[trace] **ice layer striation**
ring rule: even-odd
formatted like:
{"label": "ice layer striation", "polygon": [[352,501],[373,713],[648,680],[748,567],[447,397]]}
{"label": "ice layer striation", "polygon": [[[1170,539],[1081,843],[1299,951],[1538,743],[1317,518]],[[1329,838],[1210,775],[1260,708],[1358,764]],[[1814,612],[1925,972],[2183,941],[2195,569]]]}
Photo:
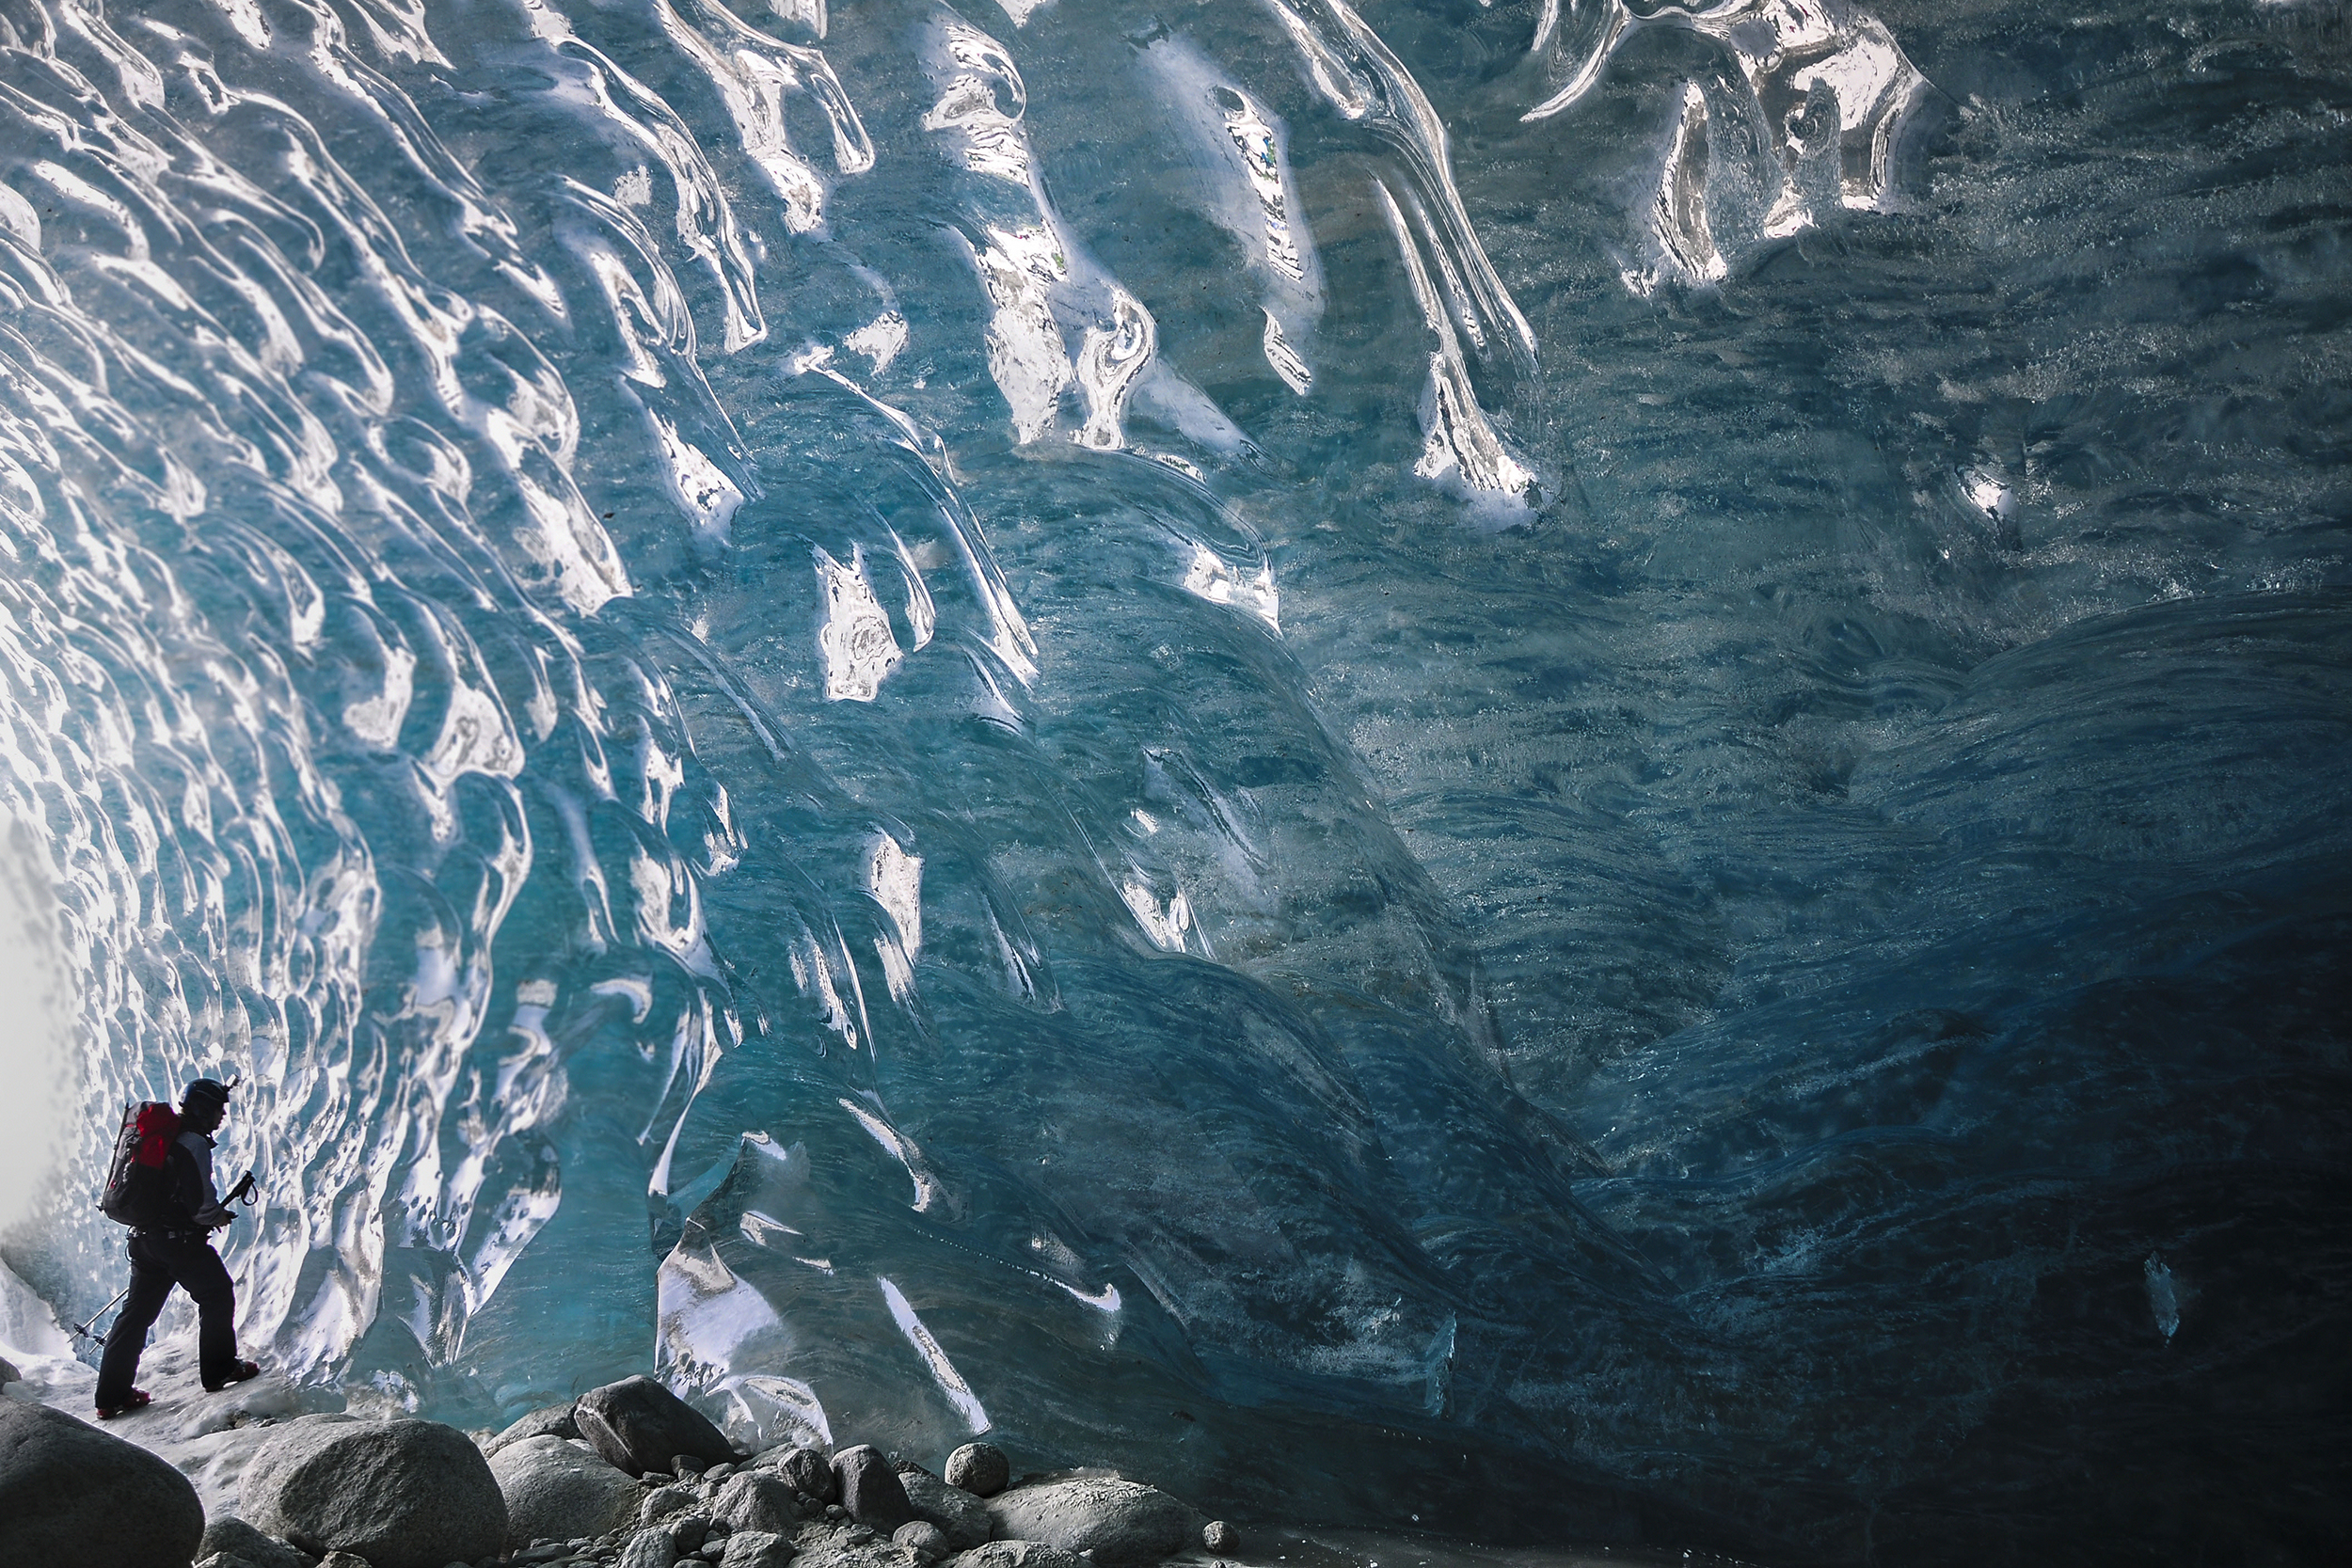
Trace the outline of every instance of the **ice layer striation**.
{"label": "ice layer striation", "polygon": [[246,1345],[308,1386],[479,1427],[648,1368],[749,1441],[860,1439],[930,1458],[984,1432],[1030,1463],[1116,1463],[1234,1513],[1729,1549],[1815,1561],[2312,1560],[2344,1533],[2352,689],[2346,35],[2322,5],[1859,6],[1841,0],[0,0],[0,807],[24,958],[22,1093],[65,1075],[66,1131],[5,1254],[64,1318],[116,1288],[118,1238],[88,1204],[112,1117],[199,1072],[243,1077],[220,1164],[257,1170],[262,1200],[229,1238]]}

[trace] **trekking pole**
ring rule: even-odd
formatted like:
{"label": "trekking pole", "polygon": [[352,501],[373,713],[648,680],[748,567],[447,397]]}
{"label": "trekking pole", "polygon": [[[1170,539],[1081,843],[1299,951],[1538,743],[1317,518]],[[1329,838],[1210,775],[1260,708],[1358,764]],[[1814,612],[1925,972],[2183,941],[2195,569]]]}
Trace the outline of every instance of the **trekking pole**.
{"label": "trekking pole", "polygon": [[103,1344],[103,1340],[92,1332],[96,1321],[126,1297],[129,1291],[126,1287],[83,1323],[72,1325],[75,1336],[88,1339],[94,1344]]}

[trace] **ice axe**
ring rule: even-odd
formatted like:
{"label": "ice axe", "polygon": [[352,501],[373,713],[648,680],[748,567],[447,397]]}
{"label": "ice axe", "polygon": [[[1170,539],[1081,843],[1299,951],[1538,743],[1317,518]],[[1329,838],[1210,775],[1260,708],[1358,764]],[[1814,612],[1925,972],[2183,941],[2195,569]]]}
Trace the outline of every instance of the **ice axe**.
{"label": "ice axe", "polygon": [[103,1345],[103,1340],[92,1331],[96,1321],[126,1297],[129,1291],[127,1287],[83,1323],[72,1325],[72,1331],[77,1337],[87,1339],[92,1343]]}

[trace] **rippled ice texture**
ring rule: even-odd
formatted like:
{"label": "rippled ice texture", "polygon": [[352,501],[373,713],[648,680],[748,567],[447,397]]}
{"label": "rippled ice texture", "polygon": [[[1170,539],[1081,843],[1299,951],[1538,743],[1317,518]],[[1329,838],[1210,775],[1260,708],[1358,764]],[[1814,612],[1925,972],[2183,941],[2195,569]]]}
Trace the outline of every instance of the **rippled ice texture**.
{"label": "rippled ice texture", "polygon": [[57,885],[85,1051],[83,1142],[12,1260],[65,1312],[87,1314],[120,1271],[86,1196],[113,1108],[201,1070],[246,1075],[223,1164],[259,1167],[264,1200],[230,1244],[246,1341],[308,1383],[484,1424],[649,1363],[746,1436],[867,1438],[929,1458],[986,1429],[1025,1463],[1117,1462],[1242,1513],[1719,1546],[1820,1560],[2313,1560],[2345,1531],[2348,840],[2348,35],[2333,6],[1460,0],[817,1],[0,0],[0,792]]}

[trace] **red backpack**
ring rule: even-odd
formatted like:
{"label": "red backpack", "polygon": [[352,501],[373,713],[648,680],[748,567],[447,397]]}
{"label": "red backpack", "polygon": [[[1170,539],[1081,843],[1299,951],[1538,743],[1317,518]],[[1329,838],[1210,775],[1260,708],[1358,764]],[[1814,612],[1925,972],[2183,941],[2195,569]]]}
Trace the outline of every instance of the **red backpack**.
{"label": "red backpack", "polygon": [[180,1131],[180,1116],[168,1103],[142,1102],[126,1108],[99,1207],[110,1219],[133,1227],[162,1228],[188,1223],[186,1215],[175,1212],[169,1202],[167,1164],[169,1150]]}

